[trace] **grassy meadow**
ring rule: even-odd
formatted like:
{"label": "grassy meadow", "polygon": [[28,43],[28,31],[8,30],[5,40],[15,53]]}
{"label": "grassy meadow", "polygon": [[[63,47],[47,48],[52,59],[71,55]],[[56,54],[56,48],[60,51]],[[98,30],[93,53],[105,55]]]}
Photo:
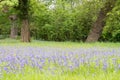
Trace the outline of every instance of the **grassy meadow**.
{"label": "grassy meadow", "polygon": [[30,43],[22,43],[18,40],[4,39],[5,40],[0,40],[0,80],[120,80],[120,43],[94,43],[70,42],[62,42],[42,41],[36,41],[34,40]]}

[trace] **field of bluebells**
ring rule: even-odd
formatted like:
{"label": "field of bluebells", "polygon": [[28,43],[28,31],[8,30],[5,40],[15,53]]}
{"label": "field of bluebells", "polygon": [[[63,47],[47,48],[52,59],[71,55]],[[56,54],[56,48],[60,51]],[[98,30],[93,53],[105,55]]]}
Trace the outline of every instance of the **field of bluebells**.
{"label": "field of bluebells", "polygon": [[71,47],[65,46],[61,47],[55,46],[45,46],[19,45],[11,45],[7,44],[9,45],[0,45],[0,80],[120,80],[120,48],[119,46],[115,47],[105,47],[97,46],[89,47],[83,46],[77,47]]}

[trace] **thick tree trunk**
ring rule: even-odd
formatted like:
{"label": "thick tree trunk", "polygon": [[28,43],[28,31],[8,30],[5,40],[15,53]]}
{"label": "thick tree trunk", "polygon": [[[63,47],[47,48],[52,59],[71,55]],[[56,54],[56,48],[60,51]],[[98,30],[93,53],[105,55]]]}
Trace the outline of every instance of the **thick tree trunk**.
{"label": "thick tree trunk", "polygon": [[28,19],[29,21],[29,4],[30,0],[18,0],[19,4],[18,7],[20,11],[19,15],[19,19],[20,18],[22,22],[21,33],[21,38],[22,42],[30,42],[30,34],[29,23]]}
{"label": "thick tree trunk", "polygon": [[21,36],[22,42],[30,42],[30,32],[28,19],[23,19],[22,22],[21,32]]}
{"label": "thick tree trunk", "polygon": [[87,38],[86,42],[94,42],[98,41],[99,38],[102,32],[103,28],[105,24],[104,20],[106,16],[104,14],[103,16],[103,11],[101,10],[97,19],[95,23],[94,24],[94,25],[91,30]]}
{"label": "thick tree trunk", "polygon": [[109,2],[108,0],[103,8],[102,7],[99,13],[96,21],[91,29],[91,30],[86,40],[86,42],[94,42],[98,41],[99,37],[100,37],[102,32],[105,25],[105,20],[107,13],[111,11],[115,4],[116,0],[109,0]]}

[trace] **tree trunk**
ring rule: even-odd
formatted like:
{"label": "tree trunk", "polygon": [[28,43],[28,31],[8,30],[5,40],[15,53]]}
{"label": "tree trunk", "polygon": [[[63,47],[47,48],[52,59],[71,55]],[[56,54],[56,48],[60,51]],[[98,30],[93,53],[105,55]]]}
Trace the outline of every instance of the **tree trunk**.
{"label": "tree trunk", "polygon": [[9,18],[11,22],[12,26],[11,27],[10,38],[15,39],[16,38],[18,34],[17,21],[17,17],[14,13],[13,15],[10,15]]}
{"label": "tree trunk", "polygon": [[86,42],[94,42],[98,41],[99,37],[100,37],[102,32],[105,25],[105,19],[107,15],[107,13],[111,11],[113,8],[115,4],[116,0],[109,0],[109,2],[108,0],[103,8],[102,7],[99,13],[96,21],[91,29],[89,34],[86,40]]}
{"label": "tree trunk", "polygon": [[17,38],[18,32],[18,30],[16,22],[12,22],[12,25],[10,34],[10,38],[14,39]]}
{"label": "tree trunk", "polygon": [[30,32],[28,19],[23,19],[22,22],[21,32],[21,36],[22,42],[30,42]]}
{"label": "tree trunk", "polygon": [[30,35],[29,22],[29,6],[30,2],[29,4],[30,0],[18,0],[19,3],[18,8],[20,12],[19,14],[19,18],[20,18],[22,22],[21,33],[21,38],[22,42],[30,42]]}

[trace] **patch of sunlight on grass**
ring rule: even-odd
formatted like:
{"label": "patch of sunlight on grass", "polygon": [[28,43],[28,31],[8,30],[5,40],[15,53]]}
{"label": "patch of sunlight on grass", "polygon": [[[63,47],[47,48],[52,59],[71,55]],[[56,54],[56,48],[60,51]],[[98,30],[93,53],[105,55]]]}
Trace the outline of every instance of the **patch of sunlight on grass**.
{"label": "patch of sunlight on grass", "polygon": [[68,47],[69,48],[73,48],[86,47],[84,48],[93,47],[120,47],[120,43],[112,43],[106,42],[108,43],[102,42],[89,43],[77,42],[67,42],[69,41],[65,42],[61,42],[49,41],[44,41],[32,40],[32,42],[30,43],[24,43],[19,41],[21,40],[7,39],[2,39],[4,40],[0,40],[0,46],[38,46],[36,47],[40,46],[41,48],[41,46],[54,47],[58,47],[63,48]]}

